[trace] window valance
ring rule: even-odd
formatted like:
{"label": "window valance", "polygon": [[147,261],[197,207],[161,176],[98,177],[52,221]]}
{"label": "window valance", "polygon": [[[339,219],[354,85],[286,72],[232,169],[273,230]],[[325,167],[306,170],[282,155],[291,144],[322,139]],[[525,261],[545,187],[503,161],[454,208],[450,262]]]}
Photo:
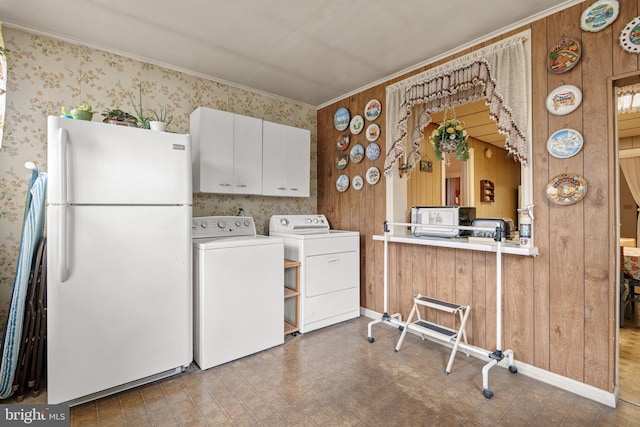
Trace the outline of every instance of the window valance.
{"label": "window valance", "polygon": [[[484,99],[489,108],[490,118],[496,122],[499,132],[506,136],[505,149],[526,166],[528,156],[527,147],[528,121],[527,108],[529,104],[528,97],[524,37],[516,36],[471,53],[386,87],[386,102],[388,138],[388,148],[385,163],[385,175],[389,176],[395,162],[401,157],[410,171],[421,160],[420,143],[424,136],[424,129],[432,120],[430,114],[480,99]],[[409,148],[404,146],[409,132],[411,132]],[[408,122],[413,115],[413,123]]]}

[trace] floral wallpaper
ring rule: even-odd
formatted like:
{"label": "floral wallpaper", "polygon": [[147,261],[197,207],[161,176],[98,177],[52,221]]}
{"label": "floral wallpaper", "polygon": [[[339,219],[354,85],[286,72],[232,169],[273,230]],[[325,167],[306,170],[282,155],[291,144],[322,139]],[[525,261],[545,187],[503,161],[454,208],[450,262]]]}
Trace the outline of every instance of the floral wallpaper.
{"label": "floral wallpaper", "polygon": [[101,112],[108,108],[119,108],[134,114],[129,93],[137,100],[139,84],[143,90],[143,107],[150,108],[166,107],[173,119],[167,130],[180,133],[189,133],[189,114],[199,106],[205,106],[311,130],[311,198],[289,198],[203,194],[195,194],[193,201],[193,216],[222,215],[237,215],[241,208],[245,215],[254,217],[258,234],[267,234],[270,215],[315,213],[317,205],[317,141],[316,110],[310,107],[157,66],[109,53],[5,27],[3,32],[8,58],[7,104],[3,139],[0,151],[0,330],[4,328],[11,296],[17,259],[27,186],[30,174],[23,164],[31,160],[47,171],[46,142],[46,116],[59,114],[63,105],[68,110],[84,102],[91,103],[95,112],[94,121],[102,121]]}

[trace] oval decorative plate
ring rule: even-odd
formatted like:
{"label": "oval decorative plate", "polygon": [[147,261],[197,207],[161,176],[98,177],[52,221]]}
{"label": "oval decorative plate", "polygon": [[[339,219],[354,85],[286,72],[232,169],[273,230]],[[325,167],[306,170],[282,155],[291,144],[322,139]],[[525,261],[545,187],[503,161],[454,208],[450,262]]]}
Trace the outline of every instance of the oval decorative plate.
{"label": "oval decorative plate", "polygon": [[352,182],[352,187],[356,190],[360,190],[363,186],[363,180],[361,176],[359,175],[357,175],[353,177]]}
{"label": "oval decorative plate", "polygon": [[553,156],[557,158],[570,158],[579,152],[583,146],[583,137],[578,131],[571,129],[562,129],[555,132],[548,138],[547,147],[548,152]]}
{"label": "oval decorative plate", "polygon": [[343,151],[338,153],[337,157],[335,162],[337,169],[341,170],[345,168],[348,164],[349,160],[349,157],[347,153]]}
{"label": "oval decorative plate", "polygon": [[550,72],[558,74],[564,73],[572,69],[577,64],[581,57],[581,44],[578,39],[571,37],[563,37],[554,43],[549,50],[547,57],[547,67]]}
{"label": "oval decorative plate", "polygon": [[343,192],[347,190],[349,186],[349,179],[347,175],[343,174],[338,177],[338,178],[336,182],[336,187],[339,192]]}
{"label": "oval decorative plate", "polygon": [[380,171],[375,167],[371,167],[367,170],[366,175],[366,179],[369,184],[372,185],[376,184],[379,181],[380,177]]}
{"label": "oval decorative plate", "polygon": [[358,144],[357,144],[352,147],[352,148],[350,152],[350,158],[351,162],[355,163],[359,163],[363,160],[365,155],[365,151],[362,145]]}
{"label": "oval decorative plate", "polygon": [[569,205],[577,202],[585,196],[587,192],[587,184],[585,179],[580,175],[573,173],[566,173],[555,176],[546,186],[546,195],[549,200],[558,205]]}
{"label": "oval decorative plate", "polygon": [[367,127],[366,132],[366,138],[369,142],[373,142],[377,140],[379,138],[380,134],[380,129],[378,125],[376,124],[371,124]]}
{"label": "oval decorative plate", "polygon": [[546,108],[551,114],[558,115],[565,115],[577,109],[582,100],[582,94],[580,89],[572,85],[562,85],[550,92],[546,100]]}
{"label": "oval decorative plate", "polygon": [[621,47],[626,51],[632,53],[640,53],[640,17],[636,17],[628,23],[622,31],[620,35],[619,40]]}
{"label": "oval decorative plate", "polygon": [[346,108],[342,107],[337,110],[334,116],[334,125],[337,130],[342,131],[349,127],[350,117],[350,113]]}
{"label": "oval decorative plate", "polygon": [[367,144],[366,151],[366,157],[370,160],[374,161],[379,158],[380,152],[380,148],[378,144],[374,142]]}
{"label": "oval decorative plate", "polygon": [[376,99],[372,99],[367,103],[365,107],[364,114],[367,120],[372,121],[378,118],[382,110],[382,106],[380,102]]}
{"label": "oval decorative plate", "polygon": [[581,17],[581,28],[586,31],[597,32],[605,28],[609,25],[614,22],[618,15],[619,5],[617,0],[600,0],[595,2],[588,8],[584,11]]}
{"label": "oval decorative plate", "polygon": [[351,119],[350,126],[350,130],[352,134],[357,134],[361,133],[364,127],[364,120],[362,116],[358,115],[356,115]]}
{"label": "oval decorative plate", "polygon": [[345,150],[348,146],[350,142],[350,135],[345,133],[340,135],[337,140],[337,146],[338,150]]}

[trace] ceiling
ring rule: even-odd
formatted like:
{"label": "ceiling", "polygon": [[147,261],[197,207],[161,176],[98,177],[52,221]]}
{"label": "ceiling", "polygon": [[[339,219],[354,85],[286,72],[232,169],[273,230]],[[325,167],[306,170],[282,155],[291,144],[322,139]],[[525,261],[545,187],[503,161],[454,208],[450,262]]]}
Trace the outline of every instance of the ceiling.
{"label": "ceiling", "polygon": [[444,1],[408,0],[397,1],[379,0],[194,0],[184,1],[152,0],[4,0],[0,4],[0,18],[7,27],[24,29],[128,56],[230,84],[251,89],[315,107],[320,107],[373,84],[437,58],[460,47],[500,33],[507,28],[579,3],[583,0],[448,0]]}

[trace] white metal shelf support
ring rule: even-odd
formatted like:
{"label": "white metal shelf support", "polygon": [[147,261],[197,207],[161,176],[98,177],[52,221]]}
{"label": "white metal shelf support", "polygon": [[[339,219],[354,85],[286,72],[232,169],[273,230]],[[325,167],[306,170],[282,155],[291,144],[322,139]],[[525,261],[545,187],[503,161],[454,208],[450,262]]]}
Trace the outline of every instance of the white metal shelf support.
{"label": "white metal shelf support", "polygon": [[[511,373],[517,373],[517,368],[514,363],[514,353],[512,349],[502,350],[502,238],[505,232],[501,227],[491,228],[448,225],[439,226],[430,224],[431,227],[447,229],[456,228],[462,230],[495,232],[496,251],[496,349],[492,352],[460,341],[458,347],[463,350],[477,354],[483,357],[487,357],[490,361],[482,368],[483,395],[488,399],[492,398],[494,394],[489,387],[488,376],[490,369],[506,358],[508,359],[508,368]],[[378,323],[385,322],[398,326],[403,333],[408,323],[401,322],[401,314],[388,315],[388,254],[389,226],[399,226],[410,227],[422,224],[404,223],[392,223],[385,220],[384,226],[384,313],[380,319],[370,322],[368,326],[368,340],[373,344],[372,326]],[[451,355],[450,365],[455,355],[455,351]],[[445,373],[449,372],[451,367],[449,365]]]}

